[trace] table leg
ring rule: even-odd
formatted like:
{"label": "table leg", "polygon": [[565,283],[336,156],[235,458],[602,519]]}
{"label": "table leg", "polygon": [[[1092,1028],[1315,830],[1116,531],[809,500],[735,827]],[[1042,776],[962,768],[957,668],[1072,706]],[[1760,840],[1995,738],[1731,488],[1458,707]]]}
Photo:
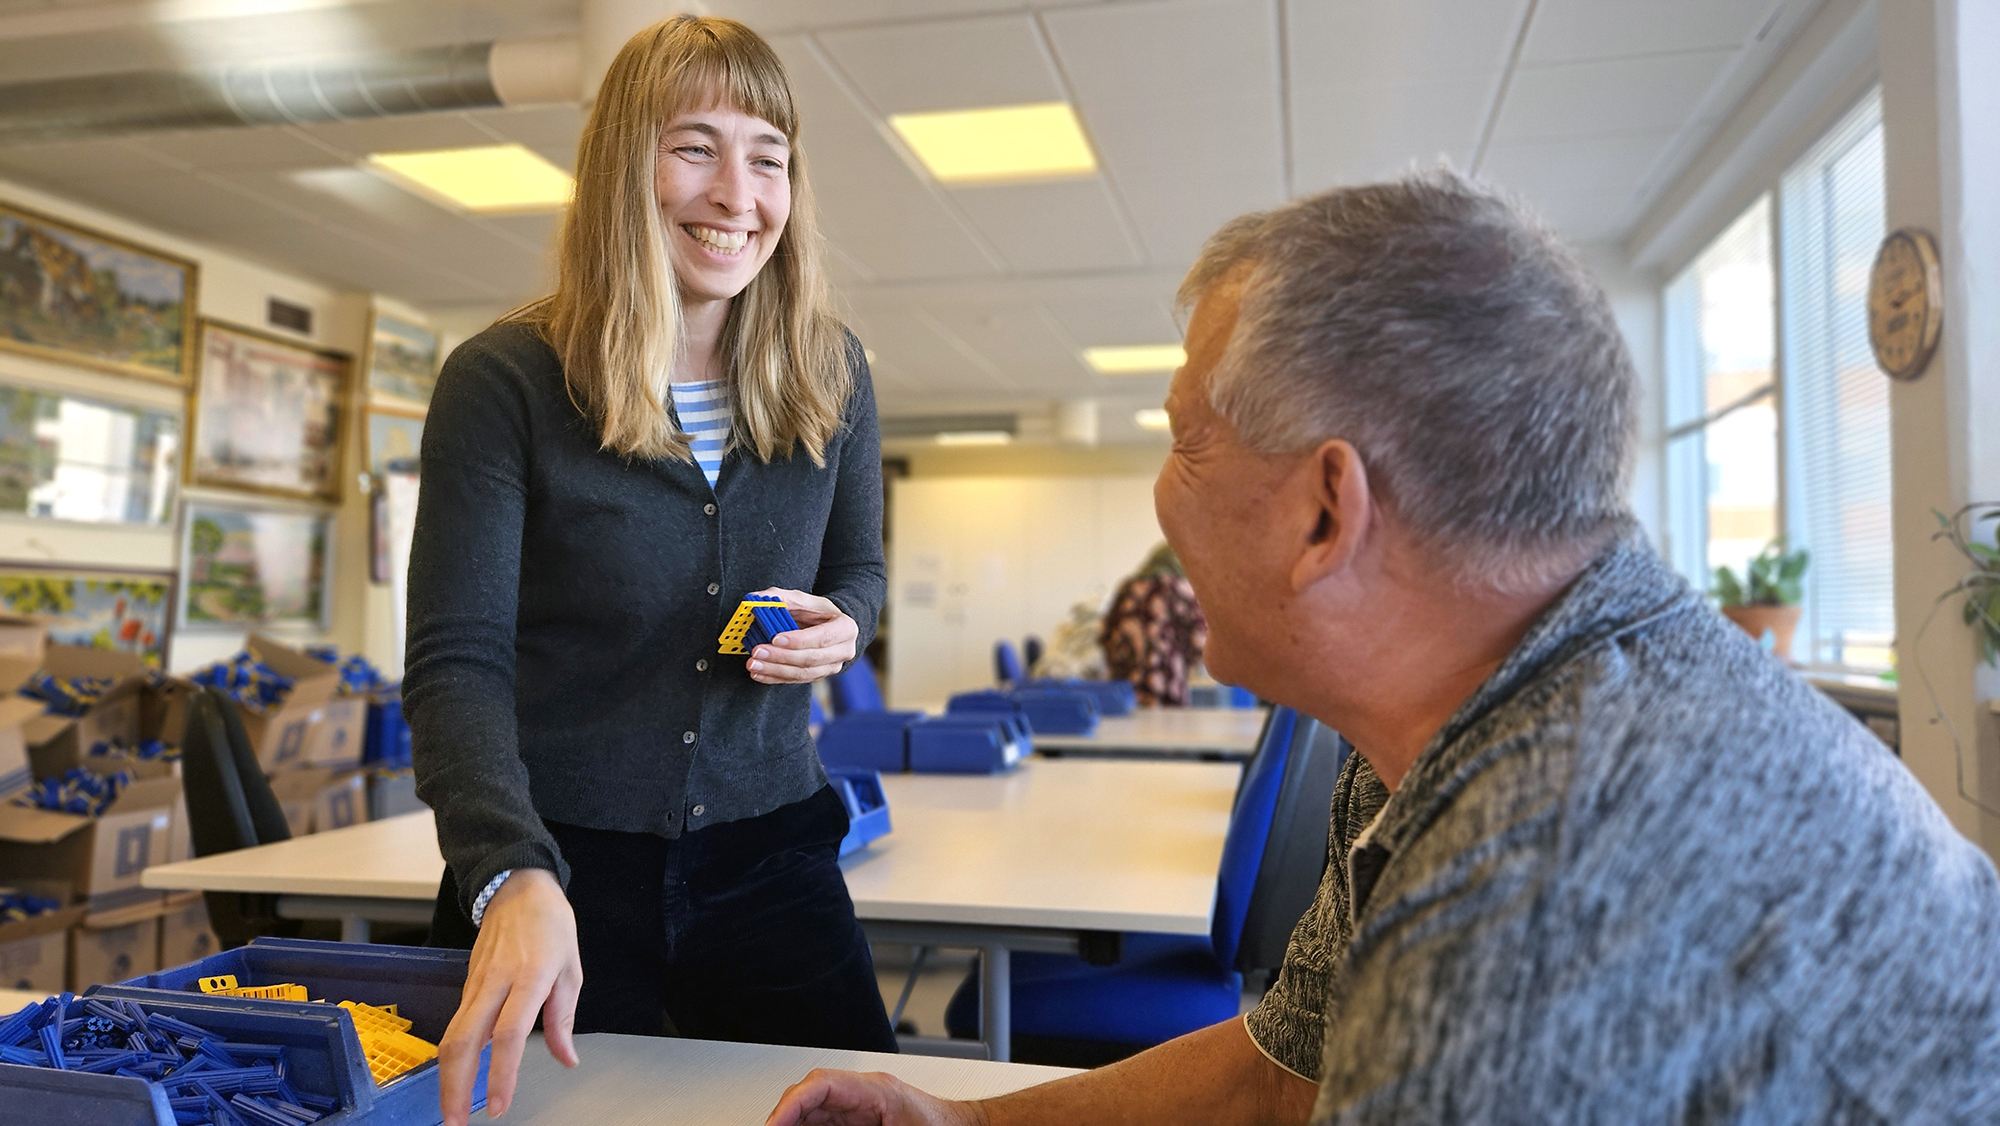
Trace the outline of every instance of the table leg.
{"label": "table leg", "polygon": [[370,921],[361,915],[348,914],[340,917],[341,929],[341,942],[368,943],[370,939]]}
{"label": "table leg", "polygon": [[991,1059],[1004,1062],[1011,1060],[1011,957],[1009,948],[1003,945],[982,946],[980,992],[981,1034],[991,1052]]}

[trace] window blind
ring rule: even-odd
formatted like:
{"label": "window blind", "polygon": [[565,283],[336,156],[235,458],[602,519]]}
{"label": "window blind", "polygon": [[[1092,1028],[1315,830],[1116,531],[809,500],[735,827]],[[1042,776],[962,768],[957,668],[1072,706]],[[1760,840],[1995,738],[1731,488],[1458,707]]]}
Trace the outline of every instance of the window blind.
{"label": "window blind", "polygon": [[1866,291],[1873,256],[1885,230],[1884,173],[1879,93],[1871,93],[1785,175],[1780,193],[1780,304],[1786,525],[1790,542],[1812,549],[1797,655],[1802,660],[1835,666],[1878,667],[1887,666],[1894,633],[1888,381],[1876,367],[1867,338]]}

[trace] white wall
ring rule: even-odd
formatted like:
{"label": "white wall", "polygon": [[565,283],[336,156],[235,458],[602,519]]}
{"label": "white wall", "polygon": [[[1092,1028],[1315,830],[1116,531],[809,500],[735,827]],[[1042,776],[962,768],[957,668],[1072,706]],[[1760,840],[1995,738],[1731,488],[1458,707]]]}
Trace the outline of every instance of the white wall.
{"label": "white wall", "polygon": [[1634,513],[1654,545],[1664,548],[1664,436],[1664,370],[1661,334],[1661,280],[1655,272],[1629,265],[1621,247],[1603,244],[1586,244],[1578,249],[1583,261],[1606,293],[1633,360],[1639,385],[1634,470],[1629,494]]}
{"label": "white wall", "polygon": [[[358,367],[364,351],[369,295],[342,291],[0,179],[0,200],[198,262],[200,269],[197,300],[200,315],[289,336],[265,324],[267,298],[274,296],[314,310],[314,334],[297,339],[350,354]],[[179,525],[159,528],[78,523],[0,514],[0,559],[19,562],[177,570]],[[372,633],[367,618],[385,612],[367,578],[368,512],[353,478],[364,467],[359,419],[351,412],[346,446],[344,500],[336,515],[331,631],[294,634],[295,641],[331,641],[347,651],[366,651],[378,661],[389,654],[362,648]],[[0,380],[184,415],[185,392],[168,385],[0,352]],[[174,629],[169,659],[172,670],[185,672],[238,651],[245,635],[236,631],[196,632]],[[184,495],[244,500],[249,494],[184,489]]]}
{"label": "white wall", "polygon": [[895,707],[939,707],[952,692],[991,685],[994,640],[1036,634],[1047,640],[1077,600],[1101,602],[1162,538],[1154,515],[1150,474],[1084,477],[1044,476],[915,478],[897,482],[890,492],[889,699]]}

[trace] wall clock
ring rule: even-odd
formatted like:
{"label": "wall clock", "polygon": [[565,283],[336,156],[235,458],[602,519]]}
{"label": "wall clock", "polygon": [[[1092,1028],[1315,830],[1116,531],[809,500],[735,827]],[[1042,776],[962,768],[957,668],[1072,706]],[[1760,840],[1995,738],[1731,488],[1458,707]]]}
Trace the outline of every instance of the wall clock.
{"label": "wall clock", "polygon": [[1913,380],[1922,374],[1934,351],[1939,337],[1942,309],[1942,282],[1936,246],[1928,234],[1915,228],[1902,228],[1888,234],[1881,244],[1872,269],[1868,297],[1869,340],[1877,362],[1886,374],[1900,380]]}

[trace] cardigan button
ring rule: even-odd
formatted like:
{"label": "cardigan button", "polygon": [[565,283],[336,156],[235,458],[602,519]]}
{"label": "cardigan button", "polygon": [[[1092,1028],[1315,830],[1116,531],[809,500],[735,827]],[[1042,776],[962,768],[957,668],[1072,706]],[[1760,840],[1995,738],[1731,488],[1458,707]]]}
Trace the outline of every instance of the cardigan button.
{"label": "cardigan button", "polygon": [[708,663],[705,658],[703,659],[698,659],[695,666],[698,672],[703,672],[707,671]]}
{"label": "cardigan button", "polygon": [[715,595],[719,593],[719,584],[715,583],[710,583],[707,588],[707,593],[710,595]]}
{"label": "cardigan button", "polygon": [[713,516],[717,513],[717,506],[713,503],[707,503],[704,508],[705,515]]}
{"label": "cardigan button", "polygon": [[697,734],[693,731],[686,731],[683,736],[683,740],[684,744],[691,744],[695,742]]}
{"label": "cardigan button", "polygon": [[698,804],[692,808],[691,813],[694,817],[699,817],[704,815],[706,806]]}

